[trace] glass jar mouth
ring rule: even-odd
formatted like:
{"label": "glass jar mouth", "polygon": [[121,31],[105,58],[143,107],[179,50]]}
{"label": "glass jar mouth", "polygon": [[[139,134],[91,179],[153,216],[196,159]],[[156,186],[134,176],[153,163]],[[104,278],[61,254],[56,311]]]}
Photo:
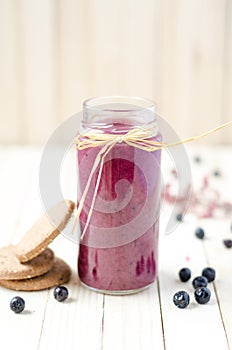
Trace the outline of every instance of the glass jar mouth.
{"label": "glass jar mouth", "polygon": [[[134,111],[138,110],[140,112],[143,110],[151,110],[155,112],[156,108],[156,106],[155,102],[149,99],[141,97],[113,95],[114,96],[97,96],[92,98],[86,99],[83,103],[84,110],[85,109],[89,109],[97,111],[109,111],[121,113],[125,113]],[[107,105],[105,106],[110,105],[108,104],[113,104],[117,105],[126,104],[131,105],[131,108],[126,109],[115,109],[107,107],[105,108],[102,106]]]}
{"label": "glass jar mouth", "polygon": [[123,123],[127,123],[135,126],[136,125],[138,126],[156,124],[156,104],[152,100],[140,97],[126,96],[98,96],[100,97],[95,97],[85,100],[83,104],[83,116],[82,125],[85,127],[99,127],[103,128],[107,127],[107,124],[116,122]]}

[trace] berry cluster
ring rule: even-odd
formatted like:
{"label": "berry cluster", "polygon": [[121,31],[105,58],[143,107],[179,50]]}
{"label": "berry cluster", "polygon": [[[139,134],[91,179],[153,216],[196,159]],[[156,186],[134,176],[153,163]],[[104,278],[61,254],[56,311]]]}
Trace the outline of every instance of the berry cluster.
{"label": "berry cluster", "polygon": [[[202,275],[200,276],[195,277],[192,282],[192,285],[195,291],[194,292],[194,296],[197,303],[201,304],[205,304],[210,300],[211,294],[210,290],[207,287],[208,283],[209,283],[215,280],[216,273],[214,269],[210,267],[207,267],[202,270]],[[182,290],[177,292],[176,292],[173,297],[173,301],[175,305],[179,308],[185,308],[189,305],[190,299],[189,295],[186,291]],[[191,276],[191,270],[188,268],[182,268],[179,272],[179,277],[182,282],[186,282],[190,280]]]}
{"label": "berry cluster", "polygon": [[[20,313],[24,310],[25,306],[25,302],[24,299],[18,296],[16,296],[12,298],[10,302],[10,309],[16,313]],[[67,299],[69,293],[68,290],[65,286],[61,286],[61,285],[55,287],[53,293],[54,297],[57,301],[61,302]]]}

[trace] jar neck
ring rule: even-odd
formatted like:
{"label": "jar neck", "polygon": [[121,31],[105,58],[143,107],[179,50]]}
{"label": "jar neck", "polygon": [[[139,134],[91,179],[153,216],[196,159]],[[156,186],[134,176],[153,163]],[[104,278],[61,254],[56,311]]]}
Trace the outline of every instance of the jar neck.
{"label": "jar neck", "polygon": [[98,97],[86,100],[83,105],[83,117],[82,124],[83,128],[99,129],[111,132],[125,132],[137,127],[146,127],[148,128],[157,127],[156,114],[156,107],[153,101],[137,97],[115,96],[109,96],[107,97]]}

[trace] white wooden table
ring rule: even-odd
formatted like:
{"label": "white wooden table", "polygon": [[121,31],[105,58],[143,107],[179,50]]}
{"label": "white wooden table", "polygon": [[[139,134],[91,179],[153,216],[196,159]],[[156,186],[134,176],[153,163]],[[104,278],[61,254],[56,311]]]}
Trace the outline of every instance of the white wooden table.
{"label": "white wooden table", "polygon": [[[0,288],[0,331],[1,349],[57,349],[70,349],[112,350],[131,349],[135,350],[166,349],[218,349],[222,350],[232,348],[232,249],[226,249],[221,242],[223,238],[232,238],[230,227],[232,218],[199,220],[187,215],[185,219],[171,235],[163,235],[161,224],[160,243],[159,277],[152,287],[141,293],[128,296],[108,296],[89,291],[80,285],[77,278],[76,265],[78,246],[61,235],[51,245],[57,255],[65,259],[72,268],[72,279],[68,285],[70,296],[66,302],[58,303],[53,297],[53,289],[37,292],[17,292]],[[17,242],[26,230],[43,211],[38,191],[38,168],[42,149],[12,146],[0,148],[0,200],[1,225],[0,246],[6,245],[11,242]],[[191,283],[182,284],[178,278],[178,270],[185,266],[190,266],[193,276],[199,275],[204,267],[211,266],[216,269],[217,275],[216,282],[210,285],[212,296],[209,303],[201,306],[194,301]],[[191,146],[188,150],[190,156],[200,153],[204,160],[200,167],[210,169],[210,166],[220,166],[223,170],[223,178],[218,179],[225,193],[232,193],[231,174],[232,148],[196,148]],[[182,310],[175,307],[172,301],[173,294],[182,288],[190,293],[191,302],[188,308]],[[21,314],[14,314],[9,307],[10,298],[20,294],[25,300],[27,309]],[[202,242],[194,236],[195,226],[201,226],[205,229],[206,237]]]}

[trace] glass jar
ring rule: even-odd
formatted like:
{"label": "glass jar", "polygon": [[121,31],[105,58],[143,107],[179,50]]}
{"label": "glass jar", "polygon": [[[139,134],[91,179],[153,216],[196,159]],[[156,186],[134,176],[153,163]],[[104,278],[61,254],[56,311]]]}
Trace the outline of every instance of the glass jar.
{"label": "glass jar", "polygon": [[[125,142],[119,138],[105,157],[100,178],[98,177],[100,165],[93,171],[94,164],[104,145],[95,145],[82,149],[77,148],[78,182],[78,194],[77,203],[79,203],[89,179],[89,186],[79,218],[81,234],[85,233],[80,240],[78,262],[78,272],[81,283],[93,290],[109,294],[128,294],[142,290],[154,282],[157,272],[160,201],[161,193],[160,150],[150,152]],[[155,106],[153,102],[142,98],[115,96],[90,99],[84,102],[81,139],[87,131],[95,135],[100,134],[117,136],[124,135],[132,130],[140,128],[152,130],[152,136],[148,140],[161,141],[161,136],[157,129]],[[95,199],[91,216],[88,223],[88,216],[95,195]],[[98,178],[100,181],[97,185]]]}

